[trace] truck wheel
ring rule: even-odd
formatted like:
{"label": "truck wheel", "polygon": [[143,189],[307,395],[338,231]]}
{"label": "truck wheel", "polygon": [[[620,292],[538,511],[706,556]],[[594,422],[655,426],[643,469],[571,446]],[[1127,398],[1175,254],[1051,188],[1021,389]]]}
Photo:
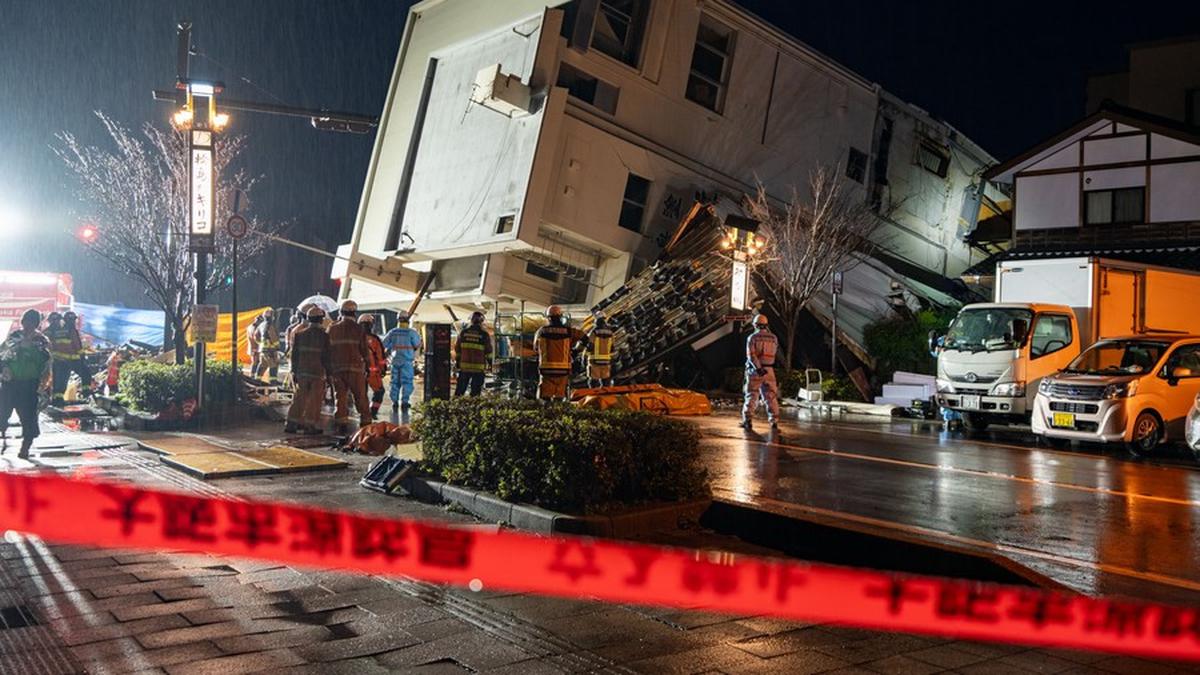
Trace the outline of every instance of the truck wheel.
{"label": "truck wheel", "polygon": [[987,417],[980,413],[972,413],[968,412],[962,414],[963,426],[968,433],[980,433],[986,430],[989,425],[989,421]]}
{"label": "truck wheel", "polygon": [[1133,455],[1139,457],[1151,453],[1160,443],[1162,436],[1162,425],[1157,416],[1147,410],[1138,415],[1134,423],[1132,440],[1125,444],[1128,451]]}

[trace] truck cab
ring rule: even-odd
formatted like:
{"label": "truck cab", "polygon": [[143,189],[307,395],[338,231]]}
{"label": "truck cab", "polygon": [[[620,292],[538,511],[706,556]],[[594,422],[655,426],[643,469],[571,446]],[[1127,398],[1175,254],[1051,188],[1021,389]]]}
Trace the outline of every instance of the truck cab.
{"label": "truck cab", "polygon": [[937,361],[937,394],[939,406],[960,412],[967,430],[979,431],[994,423],[1024,423],[1028,421],[1034,398],[1041,380],[1063,368],[1080,353],[1081,337],[1076,313],[1066,304],[1014,303],[979,303],[965,306],[951,324],[942,341]]}

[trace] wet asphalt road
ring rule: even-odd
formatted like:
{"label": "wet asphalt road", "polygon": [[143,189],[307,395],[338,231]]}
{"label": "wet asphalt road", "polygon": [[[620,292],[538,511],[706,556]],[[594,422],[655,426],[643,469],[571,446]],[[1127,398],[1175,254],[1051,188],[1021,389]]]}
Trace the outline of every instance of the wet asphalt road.
{"label": "wet asphalt road", "polygon": [[1002,557],[1070,589],[1090,594],[1120,595],[1188,604],[1200,602],[1200,466],[1180,449],[1149,460],[1132,459],[1120,449],[1078,446],[1060,450],[1038,448],[1029,432],[1007,427],[974,437],[941,431],[940,425],[876,418],[807,419],[792,411],[775,434],[761,421],[755,433],[736,427],[737,418],[724,413],[701,420],[716,499],[870,533]]}

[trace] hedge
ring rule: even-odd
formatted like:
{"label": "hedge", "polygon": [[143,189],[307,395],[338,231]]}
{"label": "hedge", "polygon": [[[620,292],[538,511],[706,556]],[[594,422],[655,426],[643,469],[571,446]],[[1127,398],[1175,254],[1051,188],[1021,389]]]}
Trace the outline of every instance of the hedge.
{"label": "hedge", "polygon": [[[119,380],[120,396],[129,407],[142,412],[156,413],[166,409],[172,400],[179,402],[196,398],[193,362],[180,365],[159,363],[151,360],[135,360],[121,366]],[[209,361],[207,365],[205,388],[205,405],[228,404],[233,371],[229,361]]]}
{"label": "hedge", "polygon": [[489,491],[506,500],[536,504],[551,509],[583,513],[614,505],[652,501],[678,501],[711,496],[699,451],[699,433],[691,423],[641,412],[584,410],[564,403],[544,405],[534,401],[505,400],[492,397],[461,398],[424,402],[414,428],[422,442],[423,468],[451,483]]}
{"label": "hedge", "polygon": [[949,310],[926,310],[917,311],[912,317],[895,316],[869,325],[864,329],[864,345],[867,351],[876,361],[876,373],[881,381],[889,381],[896,370],[927,374],[934,374],[936,361],[929,351],[928,344],[929,331],[933,329],[945,329],[954,317],[956,312]]}

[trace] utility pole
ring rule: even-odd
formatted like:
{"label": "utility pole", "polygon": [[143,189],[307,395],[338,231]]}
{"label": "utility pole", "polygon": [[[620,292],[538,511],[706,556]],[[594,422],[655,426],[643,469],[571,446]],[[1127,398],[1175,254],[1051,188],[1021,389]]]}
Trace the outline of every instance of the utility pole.
{"label": "utility pole", "polygon": [[843,291],[843,272],[836,270],[833,274],[831,291],[832,299],[831,342],[831,364],[830,373],[831,377],[835,376],[837,371],[838,323],[837,317],[838,313],[838,299]]}

